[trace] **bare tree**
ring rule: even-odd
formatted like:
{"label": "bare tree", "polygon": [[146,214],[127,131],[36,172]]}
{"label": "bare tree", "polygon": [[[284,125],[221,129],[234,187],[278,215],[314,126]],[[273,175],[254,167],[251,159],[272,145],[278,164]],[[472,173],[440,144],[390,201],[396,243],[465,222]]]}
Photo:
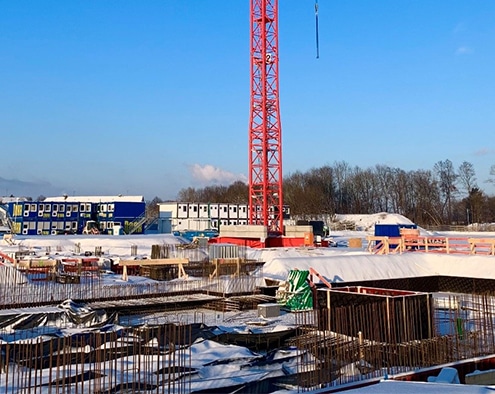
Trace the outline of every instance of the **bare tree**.
{"label": "bare tree", "polygon": [[146,204],[146,210],[145,208],[146,213],[146,217],[149,221],[150,220],[156,219],[159,215],[159,203],[160,203],[164,202],[158,197],[154,197],[151,201],[147,201]]}
{"label": "bare tree", "polygon": [[302,172],[298,171],[292,174],[291,174],[284,179],[284,203],[290,206],[292,215],[300,215],[304,216],[310,214],[310,210],[307,206],[307,201],[309,197],[306,192],[305,176]]}
{"label": "bare tree", "polygon": [[350,206],[349,195],[350,197],[350,186],[348,180],[350,173],[350,167],[348,163],[344,161],[334,163],[334,176],[336,189],[337,201],[336,208],[337,212],[344,213],[351,213]]}
{"label": "bare tree", "polygon": [[476,183],[476,179],[474,167],[472,163],[465,161],[458,167],[458,180],[461,185],[468,195],[474,187],[477,187]]}
{"label": "bare tree", "polygon": [[392,189],[394,183],[393,170],[389,166],[381,165],[375,165],[375,173],[377,184],[379,190],[376,202],[376,208],[377,212],[388,212],[391,208]]}
{"label": "bare tree", "polygon": [[486,181],[490,183],[495,183],[495,165],[493,165],[490,167],[490,171],[489,174],[494,178],[490,178]]}
{"label": "bare tree", "polygon": [[432,224],[439,225],[442,221],[442,216],[437,207],[441,206],[438,184],[430,170],[417,170],[410,173],[411,181],[411,188],[410,192],[413,196],[414,204],[411,219],[417,223],[424,225]]}
{"label": "bare tree", "polygon": [[178,200],[184,202],[193,202],[197,201],[198,193],[195,188],[190,187],[185,189],[181,189],[178,193]]}
{"label": "bare tree", "polygon": [[452,220],[452,210],[453,196],[456,191],[456,183],[458,176],[455,172],[453,165],[451,161],[447,159],[448,160],[437,162],[434,166],[434,170],[438,178],[440,191],[444,199],[442,210],[447,221],[450,224]]}

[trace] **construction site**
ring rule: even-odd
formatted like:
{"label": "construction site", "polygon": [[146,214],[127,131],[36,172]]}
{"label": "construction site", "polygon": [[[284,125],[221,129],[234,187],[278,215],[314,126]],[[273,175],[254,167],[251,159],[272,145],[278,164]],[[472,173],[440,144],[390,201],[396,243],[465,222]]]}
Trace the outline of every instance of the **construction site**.
{"label": "construction site", "polygon": [[[53,204],[15,203],[12,208],[22,220],[0,243],[0,391],[8,393],[205,393],[336,392],[375,385],[382,380],[437,382],[471,385],[495,385],[495,234],[457,236],[421,233],[420,229],[403,230],[395,236],[343,234],[345,241],[315,239],[312,227],[284,224],[284,213],[290,208],[284,204],[281,119],[279,104],[279,57],[278,0],[250,0],[250,85],[248,160],[248,201],[243,225],[224,225],[212,241],[199,237],[189,243],[171,234],[156,236],[133,236],[135,224],[122,235],[128,216],[122,216],[122,222],[106,221],[103,236],[89,212],[95,207],[84,208],[87,221],[82,230],[78,205],[54,200]],[[109,218],[119,207],[112,199],[100,213]],[[319,55],[318,1],[314,5],[317,59]],[[445,368],[456,370],[449,382],[439,378]],[[140,216],[145,217],[144,199],[139,198]],[[103,204],[98,198],[92,203],[99,209]],[[47,221],[59,217],[55,227]]]}
{"label": "construction site", "polygon": [[[430,249],[411,246],[411,232],[392,239],[367,237],[369,241],[402,246],[387,254],[367,245],[360,248],[303,247],[258,249],[229,244],[155,244],[145,253],[136,253],[136,245],[118,259],[104,239],[92,238],[97,245],[91,251],[64,246],[36,248],[21,245],[3,247],[2,286],[0,319],[1,359],[0,385],[9,393],[91,392],[100,393],[136,392],[181,393],[266,393],[286,388],[303,392],[325,387],[332,393],[353,385],[371,384],[386,376],[390,379],[418,380],[437,375],[443,365],[455,365],[462,383],[469,383],[469,374],[476,370],[491,370],[494,366],[495,342],[493,324],[495,273],[483,268],[493,264],[493,253],[468,254],[468,247],[433,253]],[[451,258],[468,262],[473,275],[464,277],[455,271],[445,272],[453,264]],[[411,272],[411,266],[419,267],[417,272]]]}

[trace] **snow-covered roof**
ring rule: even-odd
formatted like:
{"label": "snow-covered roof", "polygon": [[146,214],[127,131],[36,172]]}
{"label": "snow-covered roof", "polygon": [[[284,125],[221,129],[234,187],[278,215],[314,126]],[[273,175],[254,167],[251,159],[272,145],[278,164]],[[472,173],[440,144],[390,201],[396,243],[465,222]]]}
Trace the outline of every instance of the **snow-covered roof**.
{"label": "snow-covered roof", "polygon": [[5,197],[0,197],[0,203],[5,204],[15,202],[19,202],[28,201],[28,198],[26,197],[11,197],[13,196],[8,197],[4,196]]}
{"label": "snow-covered roof", "polygon": [[52,197],[48,197],[43,201],[50,202],[77,202],[100,203],[123,202],[144,202],[144,196],[136,196],[119,195],[115,196],[64,196]]}

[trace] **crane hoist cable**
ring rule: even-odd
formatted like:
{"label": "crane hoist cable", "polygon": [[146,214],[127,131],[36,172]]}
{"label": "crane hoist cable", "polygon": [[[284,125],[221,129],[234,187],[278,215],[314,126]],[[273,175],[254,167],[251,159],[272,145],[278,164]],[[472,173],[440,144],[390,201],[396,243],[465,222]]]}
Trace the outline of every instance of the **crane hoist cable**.
{"label": "crane hoist cable", "polygon": [[319,32],[318,13],[318,0],[315,0],[315,24],[316,42],[316,58],[319,59]]}

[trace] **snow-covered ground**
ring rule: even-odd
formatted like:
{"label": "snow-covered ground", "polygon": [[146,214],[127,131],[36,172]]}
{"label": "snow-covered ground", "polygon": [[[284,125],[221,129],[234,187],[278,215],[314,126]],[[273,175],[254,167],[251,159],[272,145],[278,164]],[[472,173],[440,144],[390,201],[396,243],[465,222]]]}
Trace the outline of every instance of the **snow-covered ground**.
{"label": "snow-covered ground", "polygon": [[[492,262],[494,256],[473,256],[428,254],[424,253],[380,256],[372,255],[366,251],[366,237],[374,234],[374,224],[413,224],[410,220],[398,214],[379,213],[371,215],[337,215],[338,220],[355,223],[358,230],[331,231],[329,238],[336,245],[347,245],[348,240],[357,238],[362,240],[362,248],[335,247],[323,248],[288,248],[248,249],[247,254],[249,258],[265,262],[262,273],[268,278],[282,280],[286,279],[289,270],[293,268],[306,269],[311,267],[331,281],[351,281],[375,278],[389,278],[432,275],[436,274],[495,278],[495,266]],[[150,258],[152,245],[169,245],[172,251],[186,241],[169,234],[156,235],[124,235],[120,236],[98,235],[20,236],[14,237],[14,245],[0,239],[0,251],[7,253],[26,248],[40,255],[70,256],[77,252],[94,252],[96,247],[101,248],[104,257],[116,259]],[[430,233],[420,228],[421,235],[432,235],[495,238],[495,233],[480,232],[444,233]],[[469,259],[469,264],[464,263]]]}

